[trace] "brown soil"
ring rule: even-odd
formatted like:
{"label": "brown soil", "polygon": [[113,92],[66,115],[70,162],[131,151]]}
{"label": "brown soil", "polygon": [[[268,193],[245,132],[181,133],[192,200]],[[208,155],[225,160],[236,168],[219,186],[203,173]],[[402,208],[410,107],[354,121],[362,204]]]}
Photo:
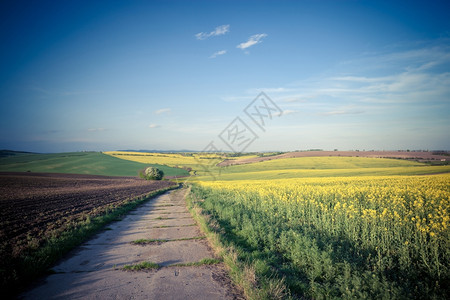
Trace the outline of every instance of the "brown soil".
{"label": "brown soil", "polygon": [[37,245],[47,236],[59,230],[64,230],[65,226],[87,217],[97,215],[109,208],[118,206],[132,199],[144,196],[155,190],[167,187],[174,184],[166,181],[148,181],[131,177],[115,177],[69,174],[25,173],[0,173],[0,259],[4,260],[6,256],[19,256],[21,252],[32,244]]}
{"label": "brown soil", "polygon": [[247,164],[264,161],[284,158],[307,157],[341,156],[346,157],[358,157],[381,158],[388,158],[405,159],[425,161],[429,161],[445,159],[449,160],[450,156],[440,155],[435,155],[431,152],[411,152],[389,151],[306,151],[302,152],[291,152],[273,156],[249,158],[248,159],[226,160],[217,165],[222,167],[233,165]]}

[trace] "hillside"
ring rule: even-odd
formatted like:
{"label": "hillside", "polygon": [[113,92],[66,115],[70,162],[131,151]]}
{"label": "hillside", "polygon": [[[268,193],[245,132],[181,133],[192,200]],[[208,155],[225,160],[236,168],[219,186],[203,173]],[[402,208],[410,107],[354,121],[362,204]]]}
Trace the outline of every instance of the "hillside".
{"label": "hillside", "polygon": [[4,156],[0,158],[0,172],[34,172],[57,173],[86,174],[112,176],[137,176],[139,171],[149,166],[155,166],[162,170],[166,176],[185,176],[189,174],[185,170],[157,164],[149,164],[130,161],[120,159],[97,152],[72,152],[68,153],[45,154],[25,153],[21,153],[17,155]]}

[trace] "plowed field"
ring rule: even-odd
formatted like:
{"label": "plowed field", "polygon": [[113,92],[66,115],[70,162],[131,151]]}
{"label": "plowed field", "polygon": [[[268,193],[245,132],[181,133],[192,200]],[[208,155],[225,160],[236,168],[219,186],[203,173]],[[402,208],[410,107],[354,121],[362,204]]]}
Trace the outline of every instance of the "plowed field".
{"label": "plowed field", "polygon": [[171,186],[173,183],[165,181],[148,181],[131,177],[113,177],[86,175],[32,173],[0,173],[0,255],[2,260],[8,255],[16,256],[31,244],[39,244],[41,240],[75,222],[102,213],[107,210],[125,203],[132,199],[145,196],[153,191]]}

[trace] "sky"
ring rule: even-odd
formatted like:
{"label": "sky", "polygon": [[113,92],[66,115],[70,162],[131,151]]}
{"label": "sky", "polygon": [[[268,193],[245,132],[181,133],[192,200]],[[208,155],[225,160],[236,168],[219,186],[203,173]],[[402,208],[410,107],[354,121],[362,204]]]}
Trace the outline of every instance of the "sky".
{"label": "sky", "polygon": [[253,151],[286,151],[316,149],[333,150],[394,150],[401,149],[450,150],[450,1],[214,1],[38,1],[8,0],[0,2],[0,149],[40,152],[99,151],[126,149]]}

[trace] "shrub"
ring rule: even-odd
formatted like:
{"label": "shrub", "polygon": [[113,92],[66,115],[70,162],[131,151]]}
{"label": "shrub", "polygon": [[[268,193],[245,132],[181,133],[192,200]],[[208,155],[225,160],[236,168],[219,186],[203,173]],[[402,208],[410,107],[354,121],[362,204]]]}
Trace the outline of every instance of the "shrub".
{"label": "shrub", "polygon": [[159,180],[163,179],[164,175],[164,172],[161,170],[157,168],[153,167],[147,167],[141,174],[140,172],[140,177],[149,180]]}

